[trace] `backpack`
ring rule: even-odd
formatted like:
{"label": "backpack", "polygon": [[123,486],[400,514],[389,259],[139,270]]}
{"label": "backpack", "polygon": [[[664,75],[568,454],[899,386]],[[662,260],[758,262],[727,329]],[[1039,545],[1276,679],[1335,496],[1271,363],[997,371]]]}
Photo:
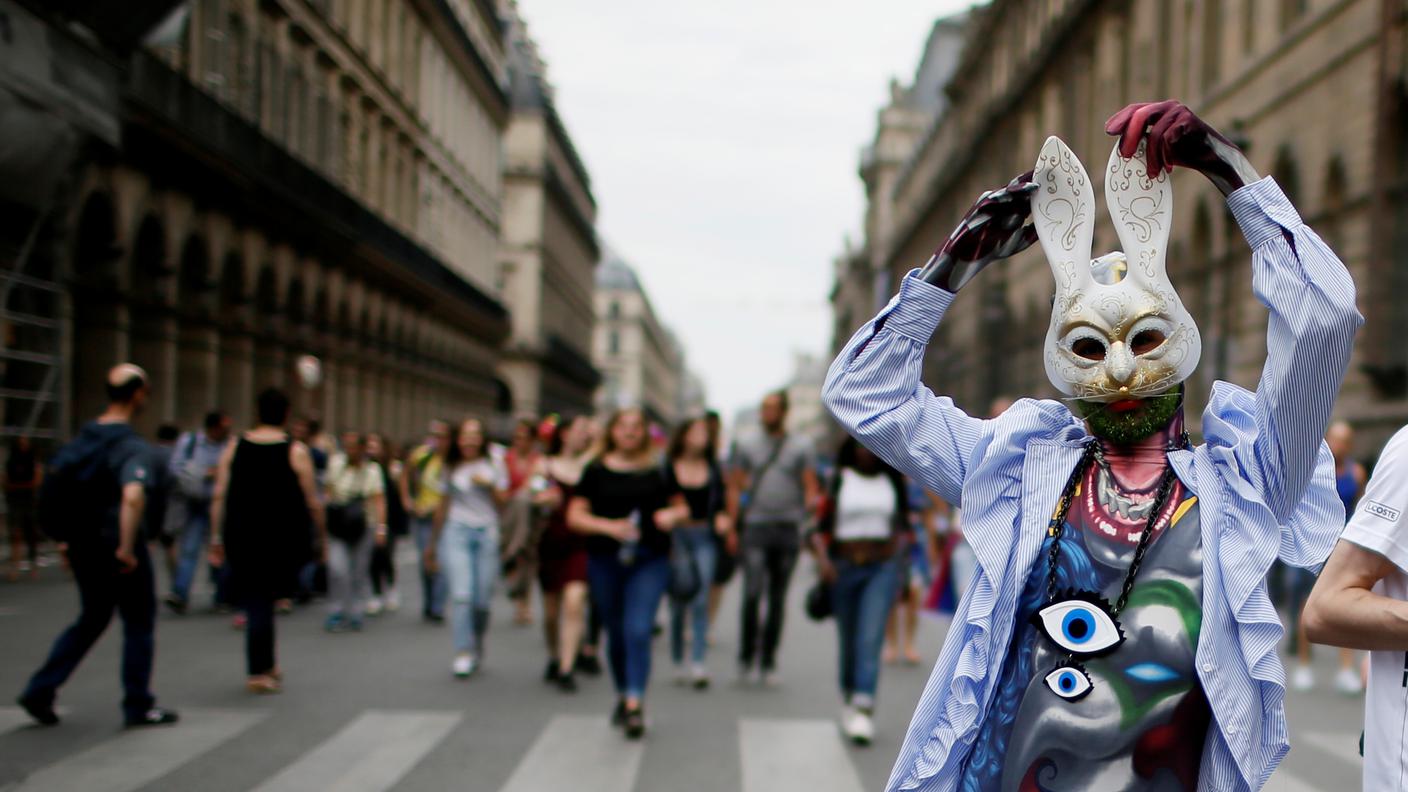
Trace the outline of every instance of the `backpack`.
{"label": "backpack", "polygon": [[121,487],[110,458],[113,449],[133,436],[132,432],[112,434],[100,440],[84,432],[61,448],[49,463],[39,492],[37,514],[41,529],[55,541],[73,543],[99,538],[115,538],[115,527],[107,524],[116,512],[121,498]]}

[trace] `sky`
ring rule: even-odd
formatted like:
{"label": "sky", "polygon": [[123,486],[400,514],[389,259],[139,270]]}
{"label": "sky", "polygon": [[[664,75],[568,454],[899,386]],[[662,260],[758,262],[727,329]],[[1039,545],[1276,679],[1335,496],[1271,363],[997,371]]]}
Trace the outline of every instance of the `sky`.
{"label": "sky", "polygon": [[864,199],[857,171],[859,152],[874,136],[876,113],[888,99],[891,76],[910,81],[935,18],[971,6],[970,0],[887,0],[864,4],[846,0],[517,0],[522,15],[546,62],[557,108],[591,174],[601,240],[635,267],[659,316],[682,339],[690,366],[706,384],[710,405],[728,415],[788,381],[796,352],[824,355],[830,350],[832,266],[848,235],[859,245]]}

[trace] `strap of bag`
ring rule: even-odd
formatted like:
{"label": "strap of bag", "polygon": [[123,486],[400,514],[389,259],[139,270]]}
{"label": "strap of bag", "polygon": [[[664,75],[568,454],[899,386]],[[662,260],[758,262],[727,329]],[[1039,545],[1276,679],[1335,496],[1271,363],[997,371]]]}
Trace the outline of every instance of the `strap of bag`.
{"label": "strap of bag", "polygon": [[[766,474],[775,463],[788,439],[788,435],[784,435],[776,441],[768,457],[758,469],[750,483],[749,492],[749,503],[751,507],[753,493],[759,488]],[[738,528],[746,526],[746,515],[750,508],[746,507],[740,510]]]}

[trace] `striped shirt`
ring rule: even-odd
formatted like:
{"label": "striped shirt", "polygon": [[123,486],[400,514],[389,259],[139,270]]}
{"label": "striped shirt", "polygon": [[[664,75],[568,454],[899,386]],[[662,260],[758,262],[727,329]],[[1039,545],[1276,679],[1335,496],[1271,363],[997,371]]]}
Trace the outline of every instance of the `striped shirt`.
{"label": "striped shirt", "polygon": [[[1353,339],[1362,319],[1356,310],[1354,283],[1338,258],[1301,219],[1274,181],[1267,178],[1234,192],[1227,200],[1253,251],[1253,291],[1270,312],[1266,361],[1256,393],[1225,382],[1215,382],[1202,421],[1204,444],[1168,455],[1178,477],[1199,498],[1203,544],[1203,623],[1196,652],[1197,670],[1215,717],[1204,746],[1199,790],[1222,792],[1261,789],[1289,748],[1284,710],[1284,673],[1275,649],[1284,631],[1264,583],[1273,560],[1313,570],[1322,565],[1343,525],[1343,506],[1335,492],[1333,459],[1321,440],[1349,360]],[[955,296],[910,275],[887,307],[853,337],[829,370],[823,398],[835,418],[878,456],[965,512],[963,531],[978,560],[978,569],[962,601],[912,721],[886,789],[952,791],[991,699],[1011,639],[1017,599],[1036,559],[1048,518],[1090,435],[1061,401],[1023,399],[995,420],[974,419],[920,383],[925,346]]]}

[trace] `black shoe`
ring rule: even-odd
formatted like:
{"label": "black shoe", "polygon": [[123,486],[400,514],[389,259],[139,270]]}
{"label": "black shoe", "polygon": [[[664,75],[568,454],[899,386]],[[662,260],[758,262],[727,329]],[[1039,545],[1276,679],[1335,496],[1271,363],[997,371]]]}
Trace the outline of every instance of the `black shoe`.
{"label": "black shoe", "polygon": [[437,625],[441,624],[445,621],[445,617],[442,614],[430,612],[425,612],[423,615],[423,620],[428,623]]}
{"label": "black shoe", "polygon": [[182,598],[174,594],[169,594],[163,598],[163,602],[172,613],[179,615],[185,615],[188,608],[188,603]]}
{"label": "black shoe", "polygon": [[559,690],[564,693],[577,693],[578,687],[571,673],[558,675],[554,681]]}
{"label": "black shoe", "polygon": [[596,655],[579,654],[575,664],[574,671],[586,674],[592,676],[599,676],[602,672],[602,668],[599,659]]}
{"label": "black shoe", "polygon": [[19,706],[39,724],[45,726],[55,726],[61,721],[53,708],[52,701],[46,702],[22,696],[17,699]]}
{"label": "black shoe", "polygon": [[549,660],[546,667],[543,678],[545,682],[550,683],[557,682],[562,675],[560,672],[558,663],[554,660]]}
{"label": "black shoe", "polygon": [[627,714],[624,700],[618,702],[612,713],[610,722],[613,727],[622,727],[625,723]]}
{"label": "black shoe", "polygon": [[125,725],[129,728],[135,728],[176,724],[179,719],[178,713],[172,710],[157,707],[153,707],[136,717],[127,717]]}
{"label": "black shoe", "polygon": [[639,707],[633,710],[625,711],[623,727],[625,736],[629,739],[639,739],[644,736],[646,729],[643,708]]}

